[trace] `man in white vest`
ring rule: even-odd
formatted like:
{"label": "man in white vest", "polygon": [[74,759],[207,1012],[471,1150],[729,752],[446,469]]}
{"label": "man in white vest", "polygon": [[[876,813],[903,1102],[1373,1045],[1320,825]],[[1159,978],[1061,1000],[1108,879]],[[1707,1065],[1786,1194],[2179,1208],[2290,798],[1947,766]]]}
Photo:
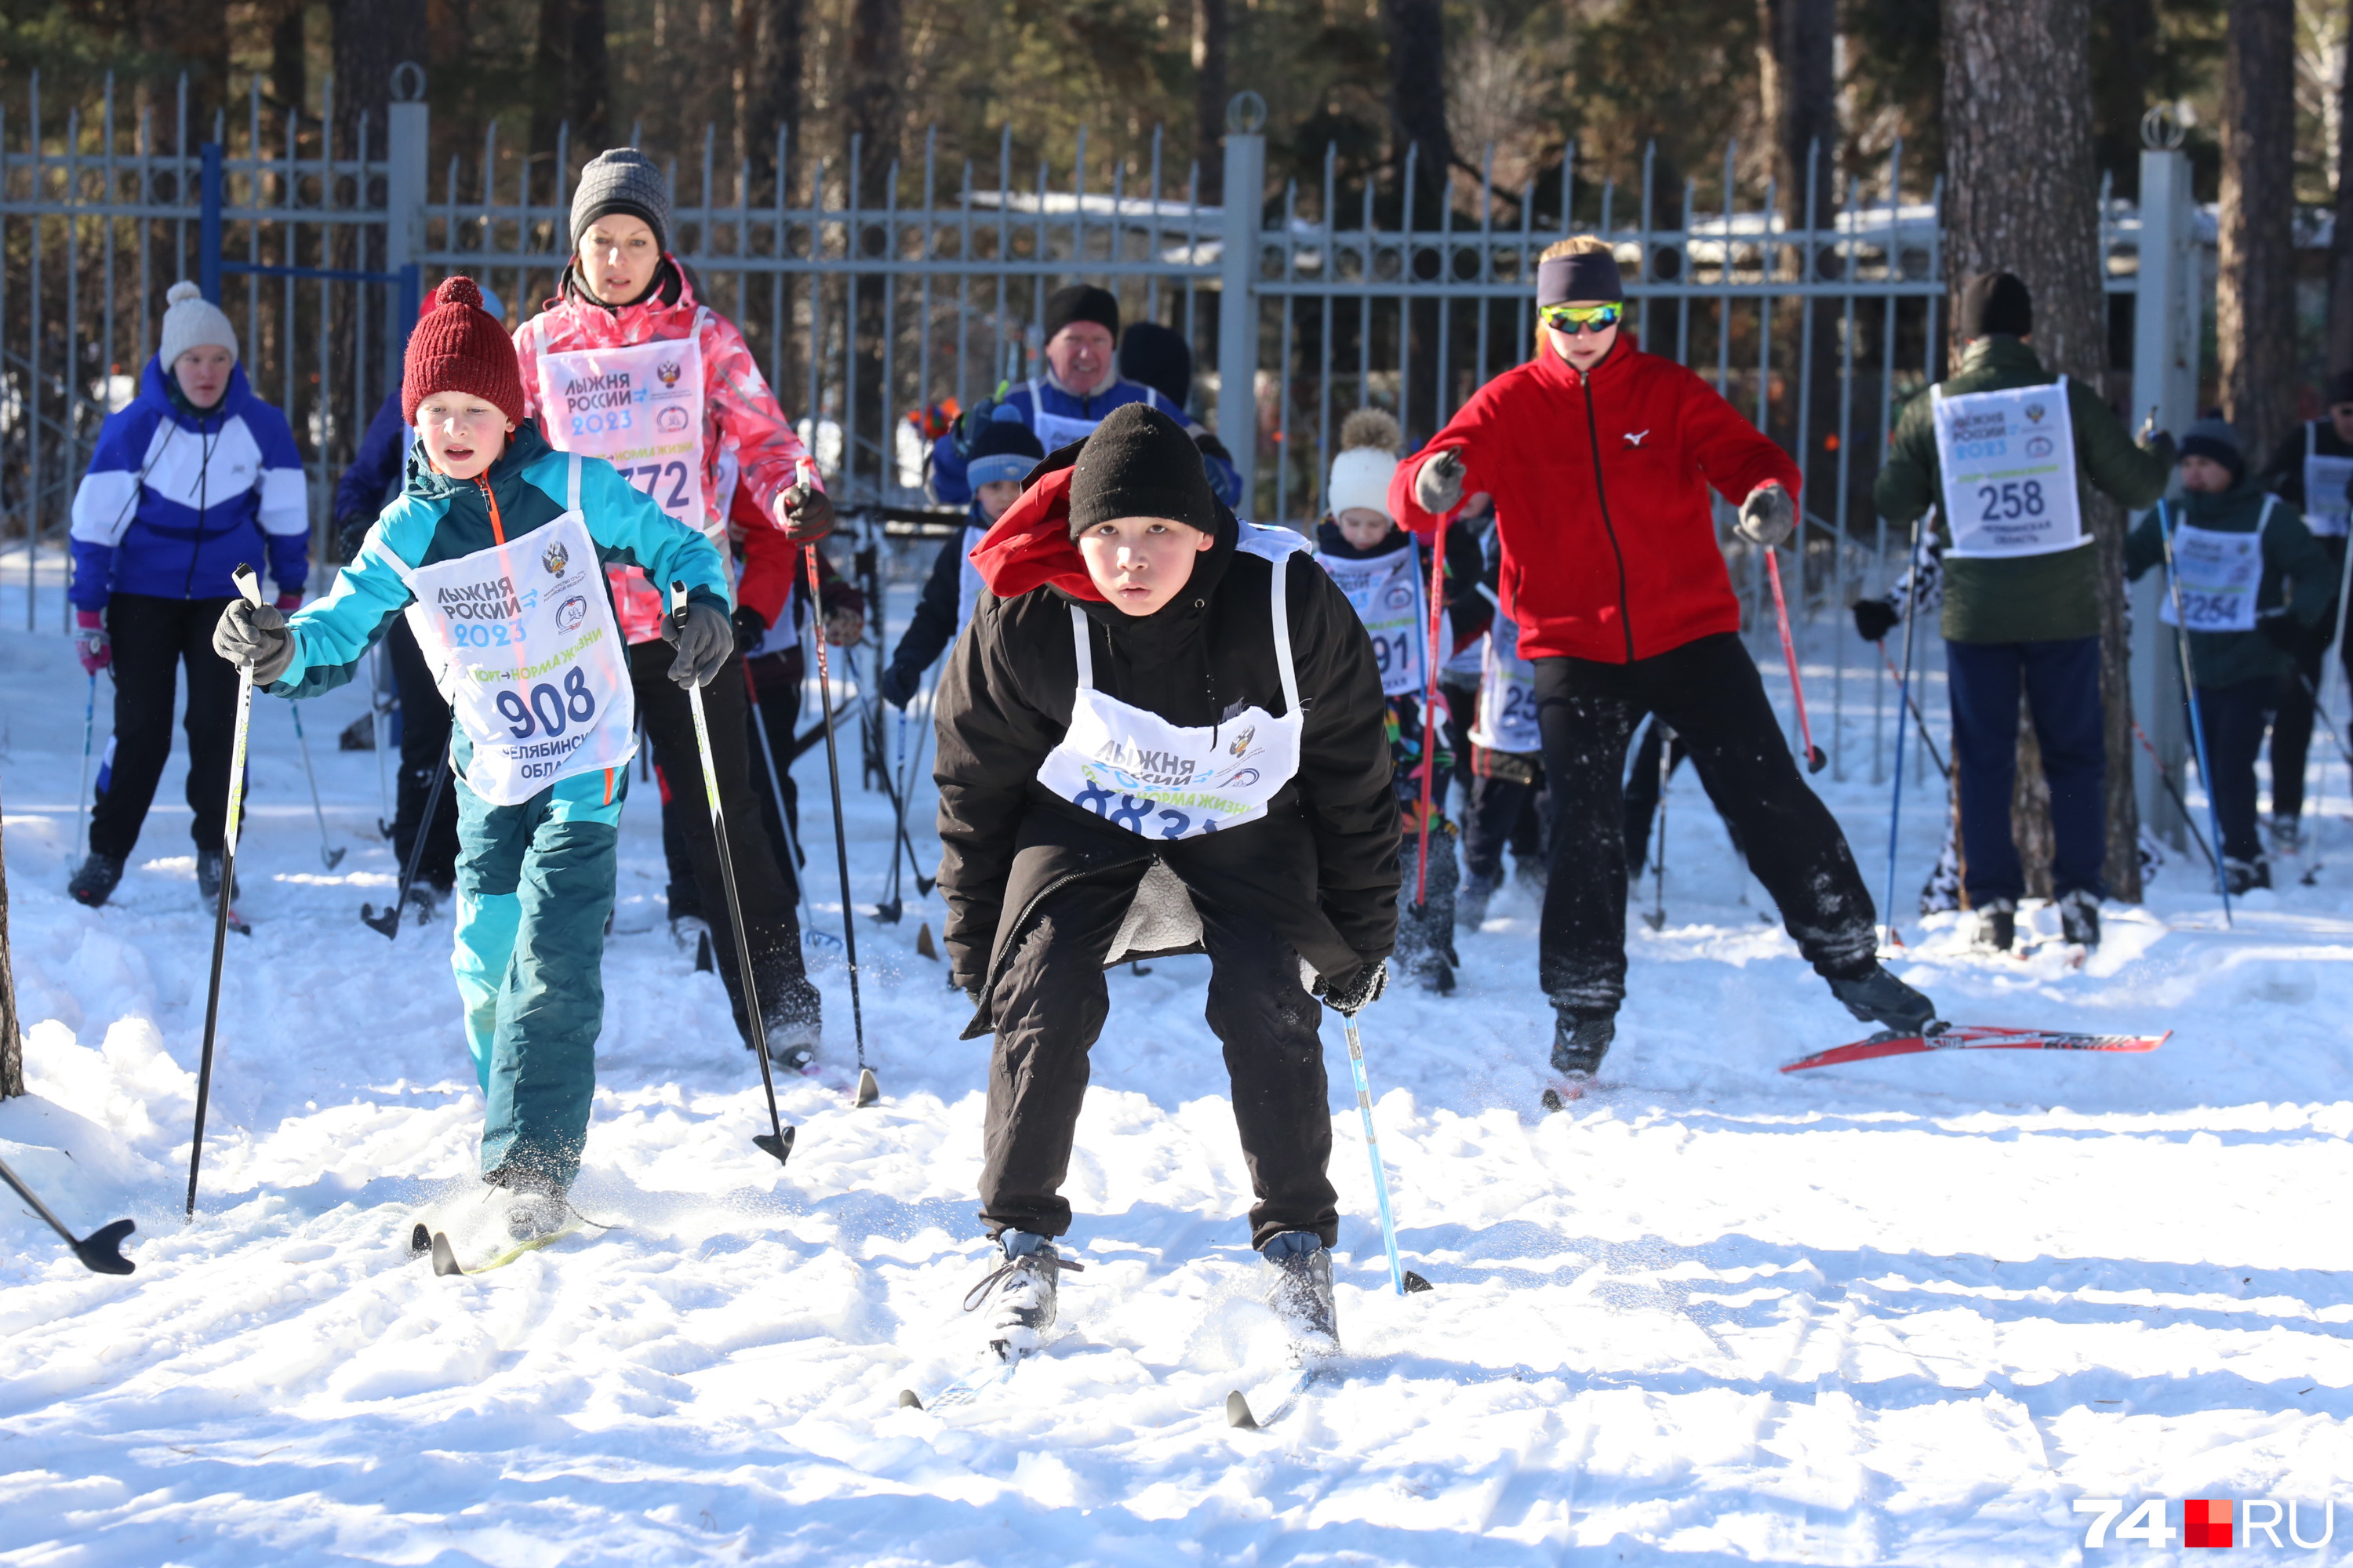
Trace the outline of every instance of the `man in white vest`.
{"label": "man in white vest", "polygon": [[[1952,375],[1905,410],[1873,492],[1878,512],[1902,528],[1933,507],[1943,576],[1943,615],[1967,889],[1985,944],[2010,948],[2024,876],[2010,828],[2020,696],[2025,692],[2052,798],[2053,891],[2068,942],[2097,945],[2105,855],[2104,721],[2099,684],[2098,554],[2084,509],[2087,486],[2137,510],[2162,495],[2174,453],[2169,436],[2137,445],[2122,419],[2092,387],[2045,370],[2031,347],[2032,302],[2024,283],[1997,271],[1968,280],[1955,320],[1959,358]],[[1859,632],[1882,641],[1899,618],[1889,600],[1863,600],[1854,608]]]}

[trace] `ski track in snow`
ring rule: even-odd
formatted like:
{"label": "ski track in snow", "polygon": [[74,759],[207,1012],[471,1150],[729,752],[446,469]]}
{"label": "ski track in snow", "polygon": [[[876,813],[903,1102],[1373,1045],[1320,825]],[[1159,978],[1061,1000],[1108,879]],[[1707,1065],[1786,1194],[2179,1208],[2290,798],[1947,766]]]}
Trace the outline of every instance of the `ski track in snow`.
{"label": "ski track in snow", "polygon": [[[1117,973],[1068,1188],[1077,1212],[1060,1340],[971,1409],[898,1410],[898,1389],[938,1390],[969,1365],[961,1296],[987,1266],[974,1210],[987,1043],[956,1041],[968,1012],[913,941],[940,902],[913,896],[898,927],[860,920],[868,1038],[885,1103],[855,1112],[847,972],[823,956],[829,1053],[820,1076],[780,1085],[799,1146],[782,1171],[750,1144],[765,1114],[719,986],[668,938],[653,789],[633,785],[582,1210],[619,1228],[574,1236],[480,1281],[435,1278],[406,1244],[422,1205],[462,1233],[478,1212],[479,1102],[464,1052],[443,921],[386,942],[352,916],[394,885],[371,756],[334,748],[364,698],[346,689],[306,710],[342,868],[322,871],[286,703],[258,701],[241,938],[231,936],[199,1214],[180,1222],[211,925],[197,913],[177,758],[115,905],[91,913],[66,899],[84,683],[60,635],[0,632],[9,915],[33,1096],[0,1106],[0,1152],[78,1229],[134,1215],[134,1277],[89,1276],[17,1202],[0,1205],[0,1564],[1106,1563],[2067,1563],[2087,1561],[2075,1497],[2323,1497],[2353,1465],[2353,1167],[2346,1015],[2353,983],[2353,839],[2342,768],[2330,767],[2320,883],[2245,899],[2235,933],[2179,857],[2081,973],[2051,948],[2022,960],[1971,957],[1945,918],[1896,967],[1957,1020],[2177,1034],[2154,1056],[1978,1052],[1894,1058],[1784,1077],[1779,1064],[1861,1033],[1769,925],[1687,771],[1671,788],[1665,929],[1630,918],[1631,991],[1604,1092],[1548,1118],[1536,1111],[1549,1020],[1534,989],[1534,907],[1507,889],[1446,1000],[1399,987],[1365,1016],[1365,1043],[1405,1255],[1436,1291],[1390,1295],[1340,1031],[1329,1028],[1343,1372],[1269,1432],[1229,1430],[1221,1402],[1280,1370],[1241,1217],[1250,1200],[1196,957]],[[1858,777],[1819,780],[1869,868],[1884,864],[1885,790]],[[821,752],[798,769],[819,922],[839,921]],[[881,895],[889,821],[880,793],[849,804],[857,901]],[[1905,908],[1933,856],[1944,800],[1907,785]],[[22,587],[0,595],[0,624],[22,627]]]}

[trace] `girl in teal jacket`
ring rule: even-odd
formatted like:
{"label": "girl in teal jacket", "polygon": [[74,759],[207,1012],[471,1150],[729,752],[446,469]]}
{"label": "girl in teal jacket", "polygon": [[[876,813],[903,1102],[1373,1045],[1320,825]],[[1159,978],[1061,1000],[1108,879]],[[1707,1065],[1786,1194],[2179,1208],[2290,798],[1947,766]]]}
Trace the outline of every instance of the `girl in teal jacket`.
{"label": "girl in teal jacket", "polygon": [[520,1244],[563,1229],[585,1142],[603,1008],[601,965],[604,927],[614,900],[617,826],[637,735],[627,655],[606,586],[606,564],[639,566],[659,584],[684,580],[690,591],[671,679],[703,685],[733,645],[723,567],[709,540],[665,514],[602,460],[556,453],[524,418],[513,348],[468,278],[446,281],[408,344],[402,412],[418,429],[401,496],[385,510],[329,595],[290,617],[238,599],[224,613],[214,645],[273,694],[304,698],[344,683],[395,614],[406,614],[453,709],[451,759],[459,796],[460,852],[454,967],[487,1114],[480,1169],[507,1195],[506,1229]]}

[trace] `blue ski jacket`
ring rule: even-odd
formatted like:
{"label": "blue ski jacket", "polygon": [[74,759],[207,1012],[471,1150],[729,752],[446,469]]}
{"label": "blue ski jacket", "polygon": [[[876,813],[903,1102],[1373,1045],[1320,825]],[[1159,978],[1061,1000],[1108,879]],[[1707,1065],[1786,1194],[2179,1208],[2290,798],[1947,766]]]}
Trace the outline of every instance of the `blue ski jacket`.
{"label": "blue ski jacket", "polygon": [[[494,493],[506,538],[513,541],[563,515],[571,457],[550,447],[534,424],[525,423],[509,438],[507,448],[480,481],[452,479],[431,467],[420,444],[410,452],[402,494],[380,514],[330,593],[288,618],[296,646],[292,662],[268,691],[287,697],[308,697],[348,682],[367,651],[414,598],[403,573],[490,548],[497,542],[483,486]],[[732,607],[717,548],[703,535],[672,519],[601,458],[581,458],[580,511],[603,564],[642,567],[655,583],[686,580],[691,599],[727,614]]]}
{"label": "blue ski jacket", "polygon": [[151,357],[142,373],[140,393],[129,406],[106,418],[73,503],[70,534],[73,567],[69,598],[79,610],[102,611],[113,592],[185,599],[234,598],[232,573],[240,563],[263,567],[281,592],[300,592],[307,581],[309,525],[303,466],[284,415],[253,393],[241,365],[234,366],[220,403],[200,415],[177,396],[158,358]]}
{"label": "blue ski jacket", "polygon": [[[1113,409],[1129,403],[1145,402],[1170,415],[1194,435],[1197,446],[1203,446],[1203,463],[1213,492],[1230,507],[1240,504],[1240,477],[1223,447],[1189,420],[1183,408],[1141,382],[1122,378],[1093,397],[1081,398],[1047,376],[1016,385],[998,403],[1014,408],[1035,432],[1038,429],[1037,412],[1063,418],[1100,421]],[[934,500],[945,504],[965,504],[976,499],[965,472],[965,460],[956,452],[954,430],[937,440],[933,450],[928,486]],[[1050,454],[1057,443],[1041,432]]]}
{"label": "blue ski jacket", "polygon": [[[402,480],[408,449],[413,444],[414,431],[402,416],[399,394],[388,395],[373,416],[351,462],[337,482],[332,519],[340,531],[355,520],[371,518],[388,503],[388,492]],[[358,541],[355,537],[345,551],[346,557],[356,551]]]}

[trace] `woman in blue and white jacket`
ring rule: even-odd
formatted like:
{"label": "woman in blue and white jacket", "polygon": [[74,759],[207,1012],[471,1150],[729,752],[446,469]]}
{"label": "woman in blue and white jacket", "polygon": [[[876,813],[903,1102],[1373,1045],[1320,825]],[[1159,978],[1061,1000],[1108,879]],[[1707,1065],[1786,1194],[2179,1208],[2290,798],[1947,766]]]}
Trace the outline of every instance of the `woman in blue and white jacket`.
{"label": "woman in blue and white jacket", "polygon": [[210,652],[211,631],[235,591],[230,576],[241,563],[267,569],[284,609],[299,605],[308,574],[305,473],[284,414],[255,396],[237,363],[237,339],[227,316],[185,281],[168,291],[159,354],[145,366],[138,397],[106,420],[72,507],[72,584],[81,662],[92,677],[111,663],[116,685],[111,766],[91,812],[89,856],[69,881],[69,895],[89,906],[104,904],[121,879],[169,756],[178,665],[187,668],[187,789],[200,893],[208,906],[218,892],[237,675]]}

